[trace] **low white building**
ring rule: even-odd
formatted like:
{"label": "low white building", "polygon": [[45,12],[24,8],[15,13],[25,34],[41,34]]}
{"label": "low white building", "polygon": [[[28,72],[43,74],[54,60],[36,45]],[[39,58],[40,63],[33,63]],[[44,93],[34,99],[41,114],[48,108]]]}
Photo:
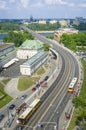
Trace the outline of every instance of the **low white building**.
{"label": "low white building", "polygon": [[28,60],[24,63],[21,65],[20,66],[20,71],[22,75],[25,75],[30,76],[40,67],[46,62],[47,62],[47,54],[48,56],[47,52],[42,51],[40,52],[39,52]]}
{"label": "low white building", "polygon": [[53,24],[57,23],[57,20],[52,20],[48,23]]}
{"label": "low white building", "polygon": [[26,40],[19,48],[17,52],[17,57],[20,59],[28,59],[35,55],[36,54],[40,51],[44,50],[43,44],[39,41],[37,40]]}
{"label": "low white building", "polygon": [[46,20],[39,20],[39,22],[37,23],[42,24],[46,24]]}
{"label": "low white building", "polygon": [[63,34],[70,34],[68,35],[73,34],[75,33],[76,35],[79,31],[73,28],[60,28],[57,30],[55,30],[54,35],[54,40],[58,41],[59,43],[60,41],[60,39]]}

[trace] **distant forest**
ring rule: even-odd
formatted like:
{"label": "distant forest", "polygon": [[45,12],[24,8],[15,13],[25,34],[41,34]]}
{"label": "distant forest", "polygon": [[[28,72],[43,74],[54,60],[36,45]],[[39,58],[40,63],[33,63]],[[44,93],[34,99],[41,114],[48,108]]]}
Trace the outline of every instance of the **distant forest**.
{"label": "distant forest", "polygon": [[79,30],[82,31],[86,30],[86,23],[81,23],[77,26],[78,25],[73,25],[74,28]]}
{"label": "distant forest", "polygon": [[44,24],[34,23],[29,24],[27,27],[33,30],[40,31],[50,31],[55,30],[59,28],[60,28],[60,26],[59,22],[52,24],[48,23]]}
{"label": "distant forest", "polygon": [[0,33],[4,33],[5,31],[5,33],[11,31],[16,31],[14,30],[19,31],[20,29],[20,25],[16,23],[11,22],[13,23],[9,22],[6,22],[8,23],[2,22],[4,23],[0,23]]}

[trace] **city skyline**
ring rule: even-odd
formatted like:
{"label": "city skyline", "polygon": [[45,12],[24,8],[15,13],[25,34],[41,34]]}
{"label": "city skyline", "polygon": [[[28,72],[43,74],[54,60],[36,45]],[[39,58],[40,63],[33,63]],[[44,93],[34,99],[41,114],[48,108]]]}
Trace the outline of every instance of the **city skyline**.
{"label": "city skyline", "polygon": [[73,0],[0,0],[0,19],[13,19],[30,18],[30,16],[33,16],[33,18],[69,18],[82,17],[86,18],[86,0],[75,0],[77,1]]}

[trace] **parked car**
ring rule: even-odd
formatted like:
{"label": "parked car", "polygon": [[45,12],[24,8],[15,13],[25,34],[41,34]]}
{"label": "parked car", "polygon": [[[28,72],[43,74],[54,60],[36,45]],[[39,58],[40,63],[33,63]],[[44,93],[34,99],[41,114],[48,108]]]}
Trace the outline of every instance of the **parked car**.
{"label": "parked car", "polygon": [[4,118],[4,114],[1,114],[0,112],[0,121]]}
{"label": "parked car", "polygon": [[44,79],[44,81],[48,80],[49,76],[46,76]]}
{"label": "parked car", "polygon": [[15,106],[16,105],[12,104],[9,106],[9,109],[13,109]]}
{"label": "parked car", "polygon": [[19,98],[24,99],[27,97],[26,93],[25,95],[23,95]]}
{"label": "parked car", "polygon": [[44,82],[45,81],[40,81],[39,85],[40,84],[41,86]]}
{"label": "parked car", "polygon": [[32,91],[36,91],[36,88],[34,87],[33,86]]}
{"label": "parked car", "polygon": [[19,113],[22,109],[26,109],[27,105],[28,104],[24,103],[22,104],[17,108],[16,109],[16,113],[19,114]]}
{"label": "parked car", "polygon": [[39,88],[40,86],[40,84],[36,84],[36,88]]}
{"label": "parked car", "polygon": [[42,85],[41,83],[41,87],[47,87],[47,81],[44,81]]}

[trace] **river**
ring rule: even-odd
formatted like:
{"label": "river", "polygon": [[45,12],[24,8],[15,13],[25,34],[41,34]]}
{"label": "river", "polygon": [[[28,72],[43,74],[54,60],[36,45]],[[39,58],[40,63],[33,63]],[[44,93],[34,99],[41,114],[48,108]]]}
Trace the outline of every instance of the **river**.
{"label": "river", "polygon": [[45,37],[50,35],[54,35],[54,33],[38,33],[41,35],[45,36]]}
{"label": "river", "polygon": [[9,35],[6,33],[1,33],[0,36],[0,40],[3,40],[4,37]]}
{"label": "river", "polygon": [[[0,36],[0,41],[3,41],[3,38],[9,35],[6,33],[1,33]],[[38,33],[40,34],[46,37],[46,36],[53,35],[55,34],[53,33]]]}

